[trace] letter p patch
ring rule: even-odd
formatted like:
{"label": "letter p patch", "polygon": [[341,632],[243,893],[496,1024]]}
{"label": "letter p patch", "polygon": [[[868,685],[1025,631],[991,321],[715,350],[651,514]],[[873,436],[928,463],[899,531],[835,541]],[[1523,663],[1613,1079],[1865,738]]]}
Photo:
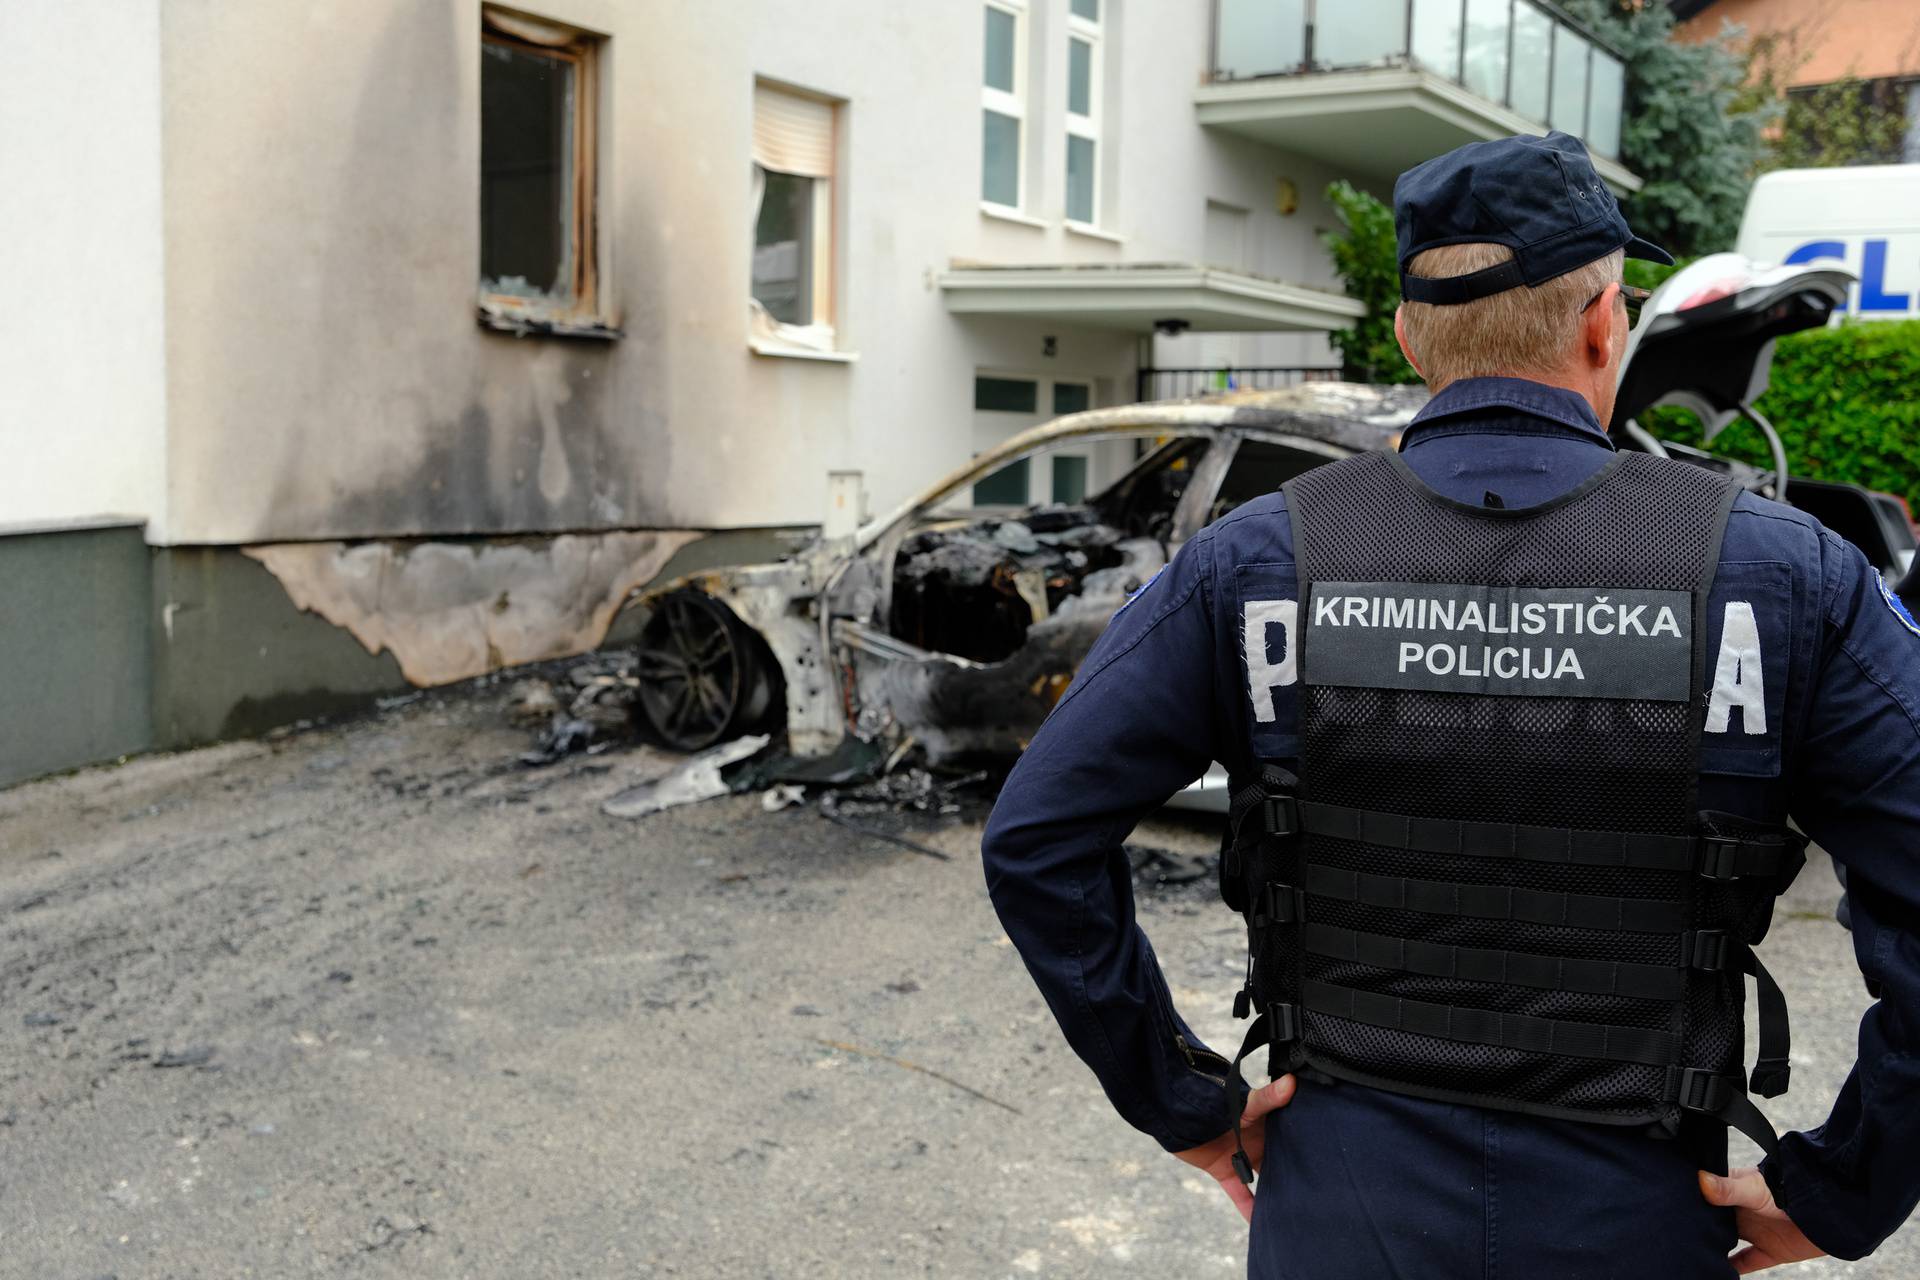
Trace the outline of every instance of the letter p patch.
{"label": "letter p patch", "polygon": [[[1297,678],[1295,631],[1298,619],[1298,602],[1294,600],[1253,600],[1244,605],[1243,653],[1248,675],[1249,693],[1256,720],[1263,723],[1276,720],[1272,691],[1276,688],[1295,685]],[[1271,639],[1278,640],[1282,657],[1276,662],[1271,660],[1270,627],[1279,626],[1281,634]]]}

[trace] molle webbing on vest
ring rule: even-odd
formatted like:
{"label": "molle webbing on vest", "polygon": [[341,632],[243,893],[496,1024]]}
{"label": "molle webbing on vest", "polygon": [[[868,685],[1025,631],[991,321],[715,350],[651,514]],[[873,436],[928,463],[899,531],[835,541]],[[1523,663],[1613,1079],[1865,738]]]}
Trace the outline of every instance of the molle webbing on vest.
{"label": "molle webbing on vest", "polygon": [[[1739,1078],[1745,974],[1776,885],[1798,867],[1800,843],[1789,834],[1699,813],[1695,794],[1703,683],[1703,620],[1733,486],[1707,469],[1623,453],[1583,486],[1542,507],[1506,510],[1461,505],[1427,490],[1397,455],[1367,454],[1310,471],[1286,485],[1301,585],[1296,647],[1302,758],[1290,797],[1235,795],[1235,811],[1260,816],[1270,836],[1240,839],[1235,861],[1252,937],[1251,992],[1277,1071],[1301,1068],[1418,1096],[1604,1123],[1677,1125],[1681,1110],[1711,1110],[1744,1128],[1765,1129]],[[1759,974],[1766,1058],[1784,1059],[1784,1010]],[[1784,1084],[1784,1070],[1765,1063],[1765,1089]]]}

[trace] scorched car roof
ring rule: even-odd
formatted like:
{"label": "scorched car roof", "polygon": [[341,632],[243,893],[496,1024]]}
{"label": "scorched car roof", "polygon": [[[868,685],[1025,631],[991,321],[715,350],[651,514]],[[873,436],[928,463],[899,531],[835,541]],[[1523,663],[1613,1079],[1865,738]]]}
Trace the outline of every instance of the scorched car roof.
{"label": "scorched car roof", "polygon": [[1398,434],[1430,396],[1424,386],[1382,386],[1328,381],[1307,383],[1283,389],[1233,392],[1185,399],[1133,404],[1066,415],[1017,434],[977,456],[914,499],[866,526],[859,540],[862,545],[939,496],[1038,447],[1082,437],[1114,433],[1157,432],[1182,435],[1237,434],[1267,439],[1308,441],[1342,451],[1360,452],[1393,447]]}

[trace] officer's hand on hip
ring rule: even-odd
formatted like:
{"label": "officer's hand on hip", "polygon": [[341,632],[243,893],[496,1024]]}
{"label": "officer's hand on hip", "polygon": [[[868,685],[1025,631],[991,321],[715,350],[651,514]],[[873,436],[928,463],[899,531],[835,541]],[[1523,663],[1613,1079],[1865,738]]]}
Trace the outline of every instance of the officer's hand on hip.
{"label": "officer's hand on hip", "polygon": [[1757,1168],[1741,1168],[1721,1177],[1702,1170],[1699,1179],[1703,1195],[1711,1204],[1734,1207],[1738,1237],[1748,1244],[1731,1257],[1738,1273],[1746,1274],[1775,1266],[1824,1256],[1824,1251],[1812,1243],[1775,1203],[1770,1189]]}
{"label": "officer's hand on hip", "polygon": [[1243,1216],[1250,1222],[1254,1203],[1251,1189],[1241,1181],[1231,1162],[1238,1148],[1244,1147],[1249,1163],[1256,1172],[1261,1168],[1264,1151],[1264,1119],[1269,1113],[1287,1105],[1295,1093],[1295,1077],[1287,1074],[1250,1093],[1241,1116],[1238,1147],[1235,1132],[1230,1130],[1208,1143],[1175,1153],[1179,1159],[1204,1171],[1217,1180]]}

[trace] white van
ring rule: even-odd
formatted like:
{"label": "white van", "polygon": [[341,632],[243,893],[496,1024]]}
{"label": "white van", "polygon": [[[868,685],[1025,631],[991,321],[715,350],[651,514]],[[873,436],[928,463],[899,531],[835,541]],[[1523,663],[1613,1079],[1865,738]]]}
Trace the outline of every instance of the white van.
{"label": "white van", "polygon": [[1743,220],[1735,252],[1759,262],[1791,264],[1838,260],[1857,276],[1844,312],[1865,319],[1920,318],[1920,164],[1778,171],[1762,176],[1754,185]]}

